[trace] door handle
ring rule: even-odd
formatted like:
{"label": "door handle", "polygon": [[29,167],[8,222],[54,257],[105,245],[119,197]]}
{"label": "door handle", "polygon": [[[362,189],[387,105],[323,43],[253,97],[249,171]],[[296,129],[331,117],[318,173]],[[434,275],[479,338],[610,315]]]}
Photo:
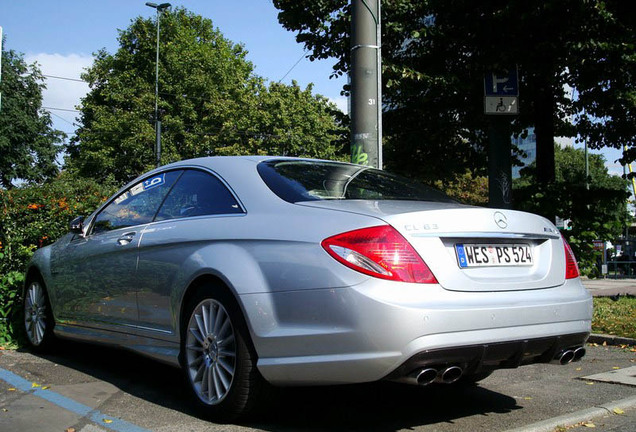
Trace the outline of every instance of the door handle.
{"label": "door handle", "polygon": [[118,238],[117,243],[122,246],[128,244],[133,240],[136,233],[134,232],[124,233],[121,237]]}

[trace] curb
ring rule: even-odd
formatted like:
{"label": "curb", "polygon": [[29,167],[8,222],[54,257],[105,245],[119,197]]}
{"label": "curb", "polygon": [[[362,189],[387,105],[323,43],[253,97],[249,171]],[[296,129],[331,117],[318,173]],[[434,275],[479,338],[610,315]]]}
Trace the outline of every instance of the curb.
{"label": "curb", "polygon": [[636,407],[636,396],[632,396],[627,398],[585,409],[568,414],[510,430],[506,432],[553,432],[559,426],[567,426],[572,425],[598,417],[610,414],[614,414],[613,410],[617,408],[623,410]]}
{"label": "curb", "polygon": [[636,346],[636,339],[610,335],[604,334],[591,334],[588,339],[586,343],[594,343],[601,344],[605,343],[608,345],[623,345]]}

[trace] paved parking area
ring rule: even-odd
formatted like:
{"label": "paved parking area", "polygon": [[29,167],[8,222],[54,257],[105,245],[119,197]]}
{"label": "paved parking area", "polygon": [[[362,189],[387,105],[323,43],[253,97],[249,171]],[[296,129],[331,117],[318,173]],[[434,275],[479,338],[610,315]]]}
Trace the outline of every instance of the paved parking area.
{"label": "paved parking area", "polygon": [[613,279],[609,278],[601,279],[591,279],[583,278],[582,281],[584,285],[592,295],[597,296],[631,295],[636,297],[636,279]]}
{"label": "paved parking area", "polygon": [[[505,431],[620,399],[636,396],[636,387],[581,379],[585,376],[636,366],[636,353],[617,347],[589,346],[587,355],[582,362],[565,366],[534,365],[512,370],[499,371],[479,385],[474,387],[434,386],[422,388],[384,383],[336,387],[272,389],[254,419],[241,425],[218,425],[201,418],[191,409],[179,371],[124,351],[63,341],[56,353],[44,356],[37,356],[27,352],[5,351],[0,353],[0,431],[65,431],[72,427],[78,432],[107,431],[233,431],[361,430],[472,431]],[[636,420],[636,416],[629,409],[621,419]]]}

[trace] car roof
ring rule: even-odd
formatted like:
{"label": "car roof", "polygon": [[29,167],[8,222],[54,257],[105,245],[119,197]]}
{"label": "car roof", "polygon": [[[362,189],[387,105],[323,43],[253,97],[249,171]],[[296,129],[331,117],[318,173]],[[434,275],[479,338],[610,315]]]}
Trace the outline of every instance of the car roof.
{"label": "car roof", "polygon": [[[273,193],[261,178],[256,167],[260,162],[269,160],[322,161],[318,159],[289,157],[283,156],[212,156],[184,160],[165,165],[143,174],[125,186],[122,190],[131,187],[142,178],[151,176],[169,170],[183,168],[202,168],[212,171],[222,178],[246,207],[266,209],[281,205],[290,205]],[[341,162],[324,160],[324,162],[341,163]]]}

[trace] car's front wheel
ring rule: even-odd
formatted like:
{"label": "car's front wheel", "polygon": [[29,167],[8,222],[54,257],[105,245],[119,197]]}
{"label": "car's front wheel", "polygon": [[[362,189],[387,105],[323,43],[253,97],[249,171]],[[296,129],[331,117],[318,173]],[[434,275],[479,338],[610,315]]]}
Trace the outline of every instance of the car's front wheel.
{"label": "car's front wheel", "polygon": [[53,336],[53,328],[54,322],[48,294],[42,281],[36,278],[28,282],[24,297],[24,323],[28,341],[32,348],[36,350],[43,350],[50,346]]}
{"label": "car's front wheel", "polygon": [[204,410],[205,414],[218,421],[231,421],[245,415],[252,407],[262,385],[262,379],[256,368],[256,355],[251,347],[247,327],[236,303],[225,291],[221,291],[212,285],[198,293],[189,303],[187,324],[182,339],[184,367],[189,386],[193,393],[197,404]]}

